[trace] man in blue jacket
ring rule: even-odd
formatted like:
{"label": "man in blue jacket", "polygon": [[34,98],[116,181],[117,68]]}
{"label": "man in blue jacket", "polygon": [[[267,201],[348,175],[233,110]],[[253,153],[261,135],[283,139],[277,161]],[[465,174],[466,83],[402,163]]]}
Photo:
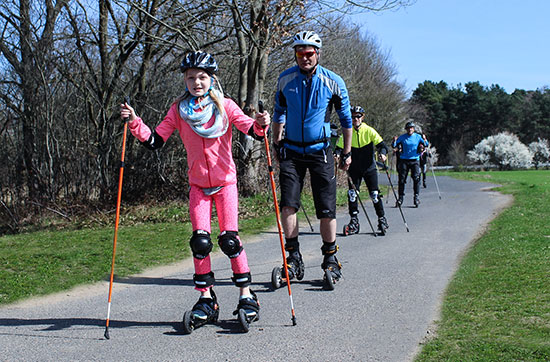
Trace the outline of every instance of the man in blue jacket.
{"label": "man in blue jacket", "polygon": [[420,171],[420,165],[419,160],[420,156],[419,147],[421,144],[426,147],[429,145],[427,140],[423,139],[421,135],[415,132],[415,125],[412,121],[408,121],[405,126],[406,133],[398,137],[394,137],[392,147],[397,148],[399,152],[398,172],[399,176],[398,185],[398,193],[399,195],[397,203],[402,206],[405,190],[405,185],[409,169],[413,180],[413,189],[414,193],[413,202],[416,208],[420,203],[419,197]]}
{"label": "man in blue jacket", "polygon": [[292,45],[297,65],[282,72],[279,77],[275,99],[275,106],[272,126],[274,147],[277,152],[280,166],[281,208],[281,219],[286,241],[285,245],[289,255],[287,259],[291,278],[303,279],[304,269],[303,261],[299,251],[298,228],[296,213],[300,207],[300,197],[306,172],[310,172],[312,190],[317,217],[320,221],[320,231],[323,242],[321,250],[324,257],[321,267],[325,272],[329,271],[335,281],[341,277],[341,266],[336,257],[336,184],[333,153],[331,149],[330,139],[331,135],[330,116],[332,109],[336,111],[341,124],[344,142],[340,168],[347,171],[351,162],[351,145],[352,125],[350,107],[347,89],[343,79],[335,73],[319,65],[319,61],[322,44],[320,37],[312,31],[301,31],[294,36]]}

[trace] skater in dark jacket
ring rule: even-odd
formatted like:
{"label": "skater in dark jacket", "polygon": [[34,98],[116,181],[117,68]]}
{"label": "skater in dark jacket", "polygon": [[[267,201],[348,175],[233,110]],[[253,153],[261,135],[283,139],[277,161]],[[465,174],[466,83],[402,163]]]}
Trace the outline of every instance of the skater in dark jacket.
{"label": "skater in dark jacket", "polygon": [[211,268],[210,255],[213,245],[211,238],[211,211],[214,203],[218,216],[220,232],[218,242],[220,248],[229,258],[233,274],[233,282],[240,290],[240,297],[237,309],[245,309],[247,316],[253,320],[258,316],[259,308],[257,297],[250,289],[251,275],[245,251],[238,232],[238,199],[236,169],[232,156],[232,126],[252,136],[262,137],[271,119],[267,112],[256,114],[255,119],[248,117],[230,98],[225,98],[216,74],[218,67],[217,62],[210,54],[203,52],[192,52],[185,56],[181,66],[185,82],[185,93],[173,103],[164,119],[154,130],[150,129],[127,103],[121,105],[120,113],[122,118],[129,118],[129,130],[146,148],[154,150],[163,146],[173,132],[177,130],[187,152],[188,173],[190,186],[189,199],[189,210],[193,233],[190,243],[195,269],[193,280],[196,288],[202,295],[191,311],[185,314],[188,320],[184,322],[184,329],[188,332],[205,323],[216,320],[218,316],[218,304],[212,287],[216,281]]}
{"label": "skater in dark jacket", "polygon": [[[352,139],[352,162],[349,168],[349,175],[353,183],[353,187],[348,180],[349,187],[348,194],[348,205],[350,217],[350,223],[344,226],[343,235],[358,233],[360,228],[358,218],[358,196],[355,190],[359,191],[362,179],[366,184],[378,218],[378,227],[381,233],[385,235],[385,230],[389,227],[385,215],[383,205],[379,197],[378,178],[378,173],[375,162],[375,151],[378,152],[378,157],[381,162],[385,162],[387,157],[388,150],[382,138],[375,129],[363,123],[365,116],[365,112],[363,108],[359,106],[351,107],[353,128]],[[341,153],[343,144],[343,140],[340,138],[336,145],[336,153],[337,159]]]}
{"label": "skater in dark jacket", "polygon": [[410,170],[413,181],[413,188],[414,192],[413,201],[414,205],[418,207],[420,203],[419,195],[420,173],[420,165],[419,160],[420,156],[419,151],[419,145],[423,144],[426,148],[429,144],[421,135],[415,132],[415,124],[411,121],[406,123],[405,127],[406,133],[398,137],[394,137],[392,147],[399,149],[398,172],[399,176],[398,189],[398,204],[402,205],[405,192],[405,185],[408,174]]}

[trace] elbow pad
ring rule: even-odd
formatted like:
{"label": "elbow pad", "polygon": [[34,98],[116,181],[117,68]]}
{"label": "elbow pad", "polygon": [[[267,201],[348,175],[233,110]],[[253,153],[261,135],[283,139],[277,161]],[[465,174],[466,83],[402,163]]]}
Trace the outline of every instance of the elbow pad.
{"label": "elbow pad", "polygon": [[153,132],[147,141],[141,142],[143,146],[150,150],[155,150],[161,148],[164,144],[165,143],[162,137],[155,132]]}

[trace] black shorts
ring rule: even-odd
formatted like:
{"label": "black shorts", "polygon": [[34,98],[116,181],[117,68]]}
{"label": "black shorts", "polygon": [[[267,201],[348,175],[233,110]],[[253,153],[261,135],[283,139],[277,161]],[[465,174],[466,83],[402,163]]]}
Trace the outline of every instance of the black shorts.
{"label": "black shorts", "polygon": [[281,190],[281,196],[280,207],[294,207],[297,211],[300,207],[301,192],[303,188],[306,171],[309,169],[313,197],[316,211],[316,215],[318,219],[325,218],[335,219],[336,215],[336,182],[334,164],[334,160],[330,146],[329,148],[310,154],[302,154],[286,149],[284,153],[284,157],[280,161],[280,171],[279,178]]}

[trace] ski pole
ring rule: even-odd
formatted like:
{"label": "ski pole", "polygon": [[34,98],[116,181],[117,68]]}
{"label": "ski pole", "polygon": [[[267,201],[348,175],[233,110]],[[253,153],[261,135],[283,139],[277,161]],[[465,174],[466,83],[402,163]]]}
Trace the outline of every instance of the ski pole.
{"label": "ski pole", "polygon": [[357,197],[358,200],[361,206],[373,233],[376,238],[377,236],[377,235],[376,231],[375,231],[370,219],[363,204],[359,195],[359,191],[356,188],[352,181],[351,177],[349,175],[349,171],[348,173],[348,181],[351,186],[356,193]]}
{"label": "ski pole", "polygon": [[[383,168],[385,171],[396,201],[398,199],[393,184],[391,180],[391,177],[388,171],[388,168],[385,163],[378,163],[382,169]],[[406,227],[407,232],[409,232],[409,228],[406,221],[400,204],[397,202],[398,207],[404,223]]]}
{"label": "ski pole", "polygon": [[[120,215],[120,211],[122,188],[123,181],[124,163],[125,156],[126,138],[128,123],[128,118],[125,118],[124,121],[123,133],[122,148],[121,161],[119,175],[118,191],[117,200],[114,237],[113,242],[112,264],[111,262],[110,283],[108,297],[108,306],[106,322],[106,326],[104,336],[106,339],[110,339],[109,331],[109,327],[111,304],[112,291],[113,283],[116,248],[118,230]],[[125,103],[129,105],[129,97],[125,97]]]}
{"label": "ski pole", "polygon": [[309,225],[311,232],[315,231],[314,230],[309,219],[305,209],[302,203],[301,206],[301,207],[303,211],[305,217]]}
{"label": "ski pole", "polygon": [[441,198],[441,194],[438,185],[437,180],[435,175],[433,163],[431,159],[431,152],[428,148],[429,155],[428,153],[428,158],[430,159],[430,163],[431,169],[434,179],[438,193],[439,197],[440,200]]}
{"label": "ski pole", "polygon": [[[288,267],[286,259],[286,254],[283,235],[279,209],[276,192],[276,187],[274,179],[272,162],[271,160],[269,144],[267,136],[267,133],[264,129],[264,140],[267,159],[268,168],[275,210],[280,242],[281,252],[282,252],[283,262],[287,283],[287,287],[290,301],[292,319],[292,325],[294,326],[297,324],[296,319],[293,300],[292,295],[290,281],[288,271]],[[263,114],[263,102],[259,101],[259,112]]]}

